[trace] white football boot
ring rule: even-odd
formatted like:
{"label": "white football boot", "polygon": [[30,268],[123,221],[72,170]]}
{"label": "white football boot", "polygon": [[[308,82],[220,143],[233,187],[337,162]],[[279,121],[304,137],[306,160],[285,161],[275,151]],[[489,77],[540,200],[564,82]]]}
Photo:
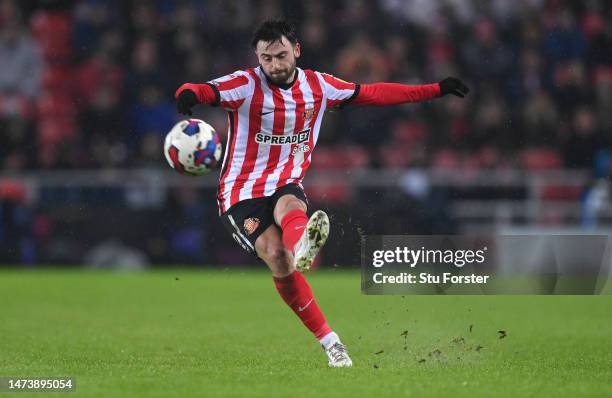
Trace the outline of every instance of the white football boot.
{"label": "white football boot", "polygon": [[329,361],[328,363],[329,367],[352,367],[352,361],[348,354],[346,346],[338,340],[326,346],[322,346],[328,357]]}
{"label": "white football boot", "polygon": [[295,246],[295,250],[294,265],[299,272],[304,272],[309,270],[315,257],[326,241],[329,235],[330,223],[327,215],[323,210],[318,210],[313,213],[308,222],[300,239]]}

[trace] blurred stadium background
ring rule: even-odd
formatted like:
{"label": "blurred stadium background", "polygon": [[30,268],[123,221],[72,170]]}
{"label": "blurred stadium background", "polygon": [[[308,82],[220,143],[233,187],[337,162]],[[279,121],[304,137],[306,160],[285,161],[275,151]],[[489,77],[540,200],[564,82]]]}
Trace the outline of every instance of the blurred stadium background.
{"label": "blurred stadium background", "polygon": [[[609,191],[612,90],[612,5],[608,1],[514,0],[420,0],[204,1],[0,0],[0,263],[30,267],[46,264],[110,266],[252,264],[254,259],[239,249],[218,221],[215,197],[217,173],[201,178],[182,177],[170,170],[162,156],[163,136],[180,117],[174,110],[173,92],[183,81],[201,82],[257,63],[248,42],[254,26],[267,17],[286,16],[295,21],[304,50],[299,66],[329,72],[345,80],[360,82],[393,81],[413,84],[437,81],[450,74],[463,78],[473,90],[466,100],[448,98],[425,104],[362,109],[353,106],[327,115],[305,186],[313,207],[325,208],[333,217],[333,235],[323,254],[322,266],[358,264],[361,233],[416,234],[498,231],[505,228],[547,229],[577,231],[608,227],[612,219]],[[207,120],[225,137],[226,116],[222,110],[201,107],[194,116]]]}

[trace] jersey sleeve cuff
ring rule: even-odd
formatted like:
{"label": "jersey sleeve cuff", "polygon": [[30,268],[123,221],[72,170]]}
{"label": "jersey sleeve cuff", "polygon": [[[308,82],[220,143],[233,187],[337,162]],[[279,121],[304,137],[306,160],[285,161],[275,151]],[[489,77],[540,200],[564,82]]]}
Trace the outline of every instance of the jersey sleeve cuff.
{"label": "jersey sleeve cuff", "polygon": [[342,103],[338,106],[339,110],[343,108],[356,98],[359,94],[361,87],[361,85],[356,83],[354,93]]}
{"label": "jersey sleeve cuff", "polygon": [[217,107],[219,106],[221,101],[221,97],[220,92],[218,88],[215,84],[208,82],[204,83],[211,87],[215,94],[215,100],[211,105],[215,107]]}

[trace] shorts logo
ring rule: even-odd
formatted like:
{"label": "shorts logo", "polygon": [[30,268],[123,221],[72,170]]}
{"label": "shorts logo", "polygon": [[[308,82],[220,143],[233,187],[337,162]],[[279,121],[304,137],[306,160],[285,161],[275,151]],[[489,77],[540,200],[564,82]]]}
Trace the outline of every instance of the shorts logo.
{"label": "shorts logo", "polygon": [[246,219],[245,219],[243,227],[247,235],[250,235],[256,230],[260,223],[260,220],[257,218],[248,218]]}
{"label": "shorts logo", "polygon": [[302,117],[304,121],[308,121],[312,119],[316,114],[317,113],[314,108],[310,108],[312,109],[306,109],[303,113]]}
{"label": "shorts logo", "polygon": [[268,134],[260,132],[255,135],[255,141],[260,144],[273,145],[286,145],[301,144],[308,141],[310,137],[310,127],[297,133],[290,135],[276,135]]}

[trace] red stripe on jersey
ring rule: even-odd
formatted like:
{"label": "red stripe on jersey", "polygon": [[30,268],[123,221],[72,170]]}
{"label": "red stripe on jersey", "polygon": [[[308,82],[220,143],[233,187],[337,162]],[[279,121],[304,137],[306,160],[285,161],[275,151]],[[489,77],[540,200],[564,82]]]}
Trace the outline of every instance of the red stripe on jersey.
{"label": "red stripe on jersey", "polygon": [[238,112],[228,112],[229,125],[230,127],[227,140],[228,144],[226,148],[227,153],[225,161],[222,166],[217,195],[218,203],[223,214],[227,209],[225,208],[222,194],[225,189],[225,180],[231,167],[236,141],[237,141],[236,136],[238,124]]}
{"label": "red stripe on jersey", "polygon": [[315,116],[310,121],[309,126],[311,130],[309,141],[310,152],[308,153],[308,157],[304,152],[304,160],[301,166],[301,171],[299,180],[303,179],[305,173],[309,166],[310,161],[309,157],[314,147],[314,141],[315,125],[317,120],[320,115],[320,108],[323,98],[322,88],[319,80],[312,70],[305,70],[307,81],[313,94],[315,112]]}
{"label": "red stripe on jersey", "polygon": [[334,100],[328,99],[327,101],[327,105],[329,108],[334,107],[340,105],[348,100],[344,99]]}
{"label": "red stripe on jersey", "polygon": [[[304,119],[305,103],[299,82],[292,87],[292,98],[296,104],[295,113],[295,119],[294,134],[295,134],[302,130],[304,126]],[[276,189],[287,184],[287,180],[291,177],[291,173],[294,166],[294,160],[293,149],[300,144],[292,144],[289,158],[282,171],[276,185]]]}
{"label": "red stripe on jersey", "polygon": [[248,79],[246,76],[240,75],[242,76],[236,76],[235,78],[224,81],[218,82],[215,84],[219,90],[219,91],[223,91],[230,90],[240,87],[249,83]]}
{"label": "red stripe on jersey", "polygon": [[230,196],[230,203],[234,203],[238,202],[240,193],[255,165],[259,146],[254,137],[261,129],[261,112],[263,108],[263,92],[261,86],[261,82],[258,76],[251,68],[246,71],[251,75],[255,83],[254,91],[249,110],[249,127],[247,139],[247,143],[245,155],[240,172],[232,188]]}
{"label": "red stripe on jersey", "polygon": [[330,75],[325,73],[321,73],[321,75],[325,81],[326,82],[335,88],[339,90],[354,90],[356,85],[353,83],[346,82]]}
{"label": "red stripe on jersey", "polygon": [[[255,182],[253,186],[252,196],[255,197],[263,196],[267,180],[269,177],[275,170],[279,160],[282,147],[281,145],[270,145],[270,150],[266,166],[263,173]],[[274,106],[274,118],[272,135],[283,135],[285,126],[285,104],[284,99],[278,87],[270,84]]]}
{"label": "red stripe on jersey", "polygon": [[235,109],[237,109],[244,103],[245,99],[239,99],[241,100],[227,101],[220,101],[220,106],[224,108]]}

